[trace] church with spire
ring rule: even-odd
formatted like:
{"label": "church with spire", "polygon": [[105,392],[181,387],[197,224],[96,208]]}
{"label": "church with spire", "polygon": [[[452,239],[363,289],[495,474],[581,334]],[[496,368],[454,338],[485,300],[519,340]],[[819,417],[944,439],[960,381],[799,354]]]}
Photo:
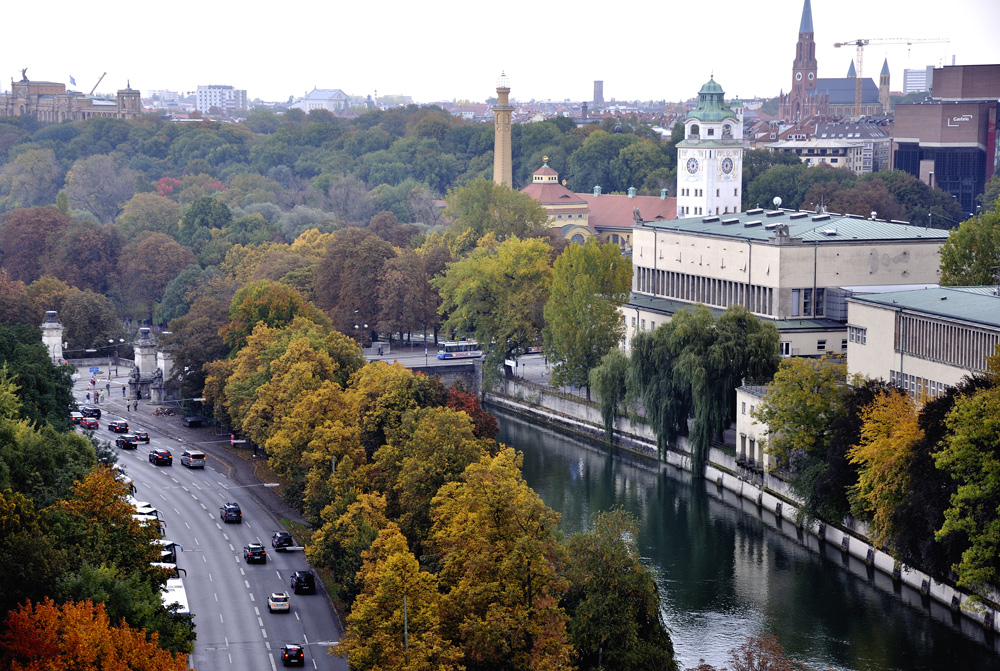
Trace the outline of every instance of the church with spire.
{"label": "church with spire", "polygon": [[[810,0],[804,0],[792,70],[792,85],[787,93],[781,92],[779,99],[778,119],[795,123],[816,117],[849,117],[854,115],[857,73],[852,59],[845,78],[819,78]],[[883,64],[878,85],[868,77],[862,81],[861,116],[879,116],[889,113],[889,68],[886,60]]]}

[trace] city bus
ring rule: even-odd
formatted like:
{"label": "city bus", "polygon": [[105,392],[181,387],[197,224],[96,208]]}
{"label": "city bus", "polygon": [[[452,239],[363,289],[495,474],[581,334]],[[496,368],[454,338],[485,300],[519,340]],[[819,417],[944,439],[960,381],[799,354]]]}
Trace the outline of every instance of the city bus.
{"label": "city bus", "polygon": [[447,341],[441,344],[437,356],[438,359],[466,358],[478,358],[483,356],[483,352],[476,340],[466,340],[462,341]]}

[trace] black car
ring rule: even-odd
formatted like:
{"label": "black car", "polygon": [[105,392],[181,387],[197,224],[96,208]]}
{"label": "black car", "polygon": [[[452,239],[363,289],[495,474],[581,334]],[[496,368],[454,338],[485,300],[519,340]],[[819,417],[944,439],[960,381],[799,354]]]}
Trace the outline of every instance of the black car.
{"label": "black car", "polygon": [[263,545],[259,543],[252,543],[244,547],[244,557],[247,563],[256,563],[254,562],[266,563],[267,559],[266,551]]}
{"label": "black car", "polygon": [[149,452],[148,458],[150,462],[155,465],[163,465],[172,466],[172,455],[168,450],[162,449],[156,449]]}
{"label": "black car", "polygon": [[115,441],[116,447],[123,449],[137,449],[137,443],[136,436],[127,433],[126,435],[118,436]]}
{"label": "black car", "polygon": [[136,431],[134,435],[135,435],[137,442],[143,442],[148,443],[150,442],[150,438],[148,433],[144,431]]}
{"label": "black car", "polygon": [[84,406],[80,408],[80,412],[83,416],[88,417],[92,417],[96,419],[100,419],[102,413],[101,409],[95,407],[89,406]]}
{"label": "black car", "polygon": [[273,534],[271,539],[272,547],[282,552],[283,548],[294,546],[294,542],[292,537],[288,531],[278,531]]}
{"label": "black car", "polygon": [[109,422],[107,426],[108,430],[113,432],[120,433],[128,433],[129,431],[128,423],[123,420]]}
{"label": "black car", "polygon": [[298,645],[289,644],[282,647],[281,652],[283,666],[299,665],[304,667],[304,651],[302,647]]}
{"label": "black car", "polygon": [[241,523],[242,519],[241,509],[237,503],[227,503],[222,507],[220,509],[220,516],[223,521],[227,523],[233,522],[236,523]]}
{"label": "black car", "polygon": [[306,593],[315,593],[316,589],[315,582],[315,578],[313,572],[308,570],[294,572],[291,576],[290,585],[295,594]]}

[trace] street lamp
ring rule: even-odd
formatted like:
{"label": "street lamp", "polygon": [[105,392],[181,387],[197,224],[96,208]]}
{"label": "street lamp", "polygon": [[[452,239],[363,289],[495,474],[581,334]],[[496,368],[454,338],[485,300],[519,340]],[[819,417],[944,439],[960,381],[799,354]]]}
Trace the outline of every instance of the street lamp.
{"label": "street lamp", "polygon": [[[354,327],[358,336],[361,347],[364,348],[364,334],[367,329],[369,324],[365,323],[360,325],[356,323]],[[361,330],[363,327],[364,331]]]}

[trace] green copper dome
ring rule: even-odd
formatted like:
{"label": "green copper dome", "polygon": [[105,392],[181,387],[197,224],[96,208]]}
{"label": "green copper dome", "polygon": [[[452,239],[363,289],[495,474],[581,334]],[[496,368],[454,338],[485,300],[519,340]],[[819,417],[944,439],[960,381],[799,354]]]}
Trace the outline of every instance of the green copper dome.
{"label": "green copper dome", "polygon": [[725,103],[723,88],[712,78],[699,90],[699,102],[697,108],[687,114],[686,118],[693,118],[705,122],[714,122],[721,121],[726,118],[736,118],[736,113]]}

